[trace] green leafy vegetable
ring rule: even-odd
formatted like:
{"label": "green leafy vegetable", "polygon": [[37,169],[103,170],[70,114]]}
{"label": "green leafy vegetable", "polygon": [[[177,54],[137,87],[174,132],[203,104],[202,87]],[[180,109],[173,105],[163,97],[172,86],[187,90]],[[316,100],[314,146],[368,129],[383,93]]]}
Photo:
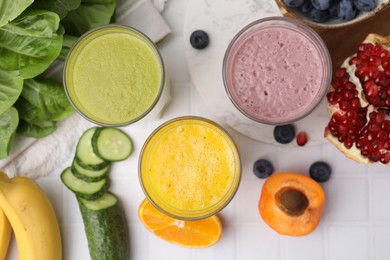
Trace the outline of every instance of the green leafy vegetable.
{"label": "green leafy vegetable", "polygon": [[18,125],[19,120],[18,116],[18,112],[14,107],[10,107],[9,109],[0,115],[0,159],[2,159],[8,156],[11,148],[11,145],[13,141]]}
{"label": "green leafy vegetable", "polygon": [[0,70],[0,115],[12,106],[21,94],[23,86],[23,79],[19,76],[17,72],[13,71],[6,71]]}
{"label": "green leafy vegetable", "polygon": [[100,26],[109,24],[115,12],[116,2],[115,0],[82,0],[80,5],[77,9],[70,12],[68,14],[61,22],[65,29],[66,33],[71,35],[80,36],[91,29]]}
{"label": "green leafy vegetable", "polygon": [[61,19],[65,17],[69,11],[73,10],[79,7],[81,0],[37,0],[39,1],[35,1],[32,7],[35,9],[39,9],[51,11],[57,13]]}
{"label": "green leafy vegetable", "polygon": [[57,121],[66,118],[75,112],[68,100],[64,90],[62,84],[50,79],[29,79],[24,81],[24,86],[21,95],[21,102],[30,104],[20,105],[19,100],[17,103],[17,107],[20,113],[20,117],[31,123],[37,124],[37,121]]}
{"label": "green leafy vegetable", "polygon": [[74,110],[67,98],[62,84],[52,80],[35,78],[47,69],[56,59],[64,60],[67,54],[77,40],[78,36],[95,27],[108,24],[114,20],[116,0],[0,0],[0,159],[8,156],[13,139],[16,132],[26,136],[41,138],[53,133],[56,129],[56,122],[66,118],[73,114]]}
{"label": "green leafy vegetable", "polygon": [[41,124],[39,125],[29,123],[22,119],[19,122],[19,127],[18,125],[17,132],[21,135],[36,138],[42,138],[47,136],[53,133],[56,129],[56,124],[52,121],[41,122]]}
{"label": "green leafy vegetable", "polygon": [[68,53],[75,43],[77,41],[78,37],[66,34],[63,37],[63,42],[62,49],[59,56],[58,55],[58,59],[63,60],[65,60]]}
{"label": "green leafy vegetable", "polygon": [[8,23],[20,15],[26,8],[32,4],[34,0],[1,0],[0,3],[0,27]]}
{"label": "green leafy vegetable", "polygon": [[37,10],[32,10],[23,14],[12,22],[0,27],[0,51],[1,55],[0,64],[0,68],[10,71],[19,70],[20,74],[23,78],[31,78],[36,76],[46,70],[52,62],[56,59],[60,52],[62,47],[62,35],[58,35],[57,31],[59,27],[59,19],[58,15],[52,12]]}

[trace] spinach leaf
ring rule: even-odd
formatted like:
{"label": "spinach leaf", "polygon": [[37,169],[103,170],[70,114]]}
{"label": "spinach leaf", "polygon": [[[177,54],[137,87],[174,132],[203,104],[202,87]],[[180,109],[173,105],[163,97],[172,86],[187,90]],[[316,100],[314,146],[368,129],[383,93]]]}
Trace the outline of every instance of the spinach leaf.
{"label": "spinach leaf", "polygon": [[22,91],[23,85],[23,80],[18,74],[18,72],[12,71],[6,71],[0,70],[0,114],[1,114],[12,106],[16,101],[20,95]]}
{"label": "spinach leaf", "polygon": [[75,43],[77,41],[78,37],[66,34],[64,34],[63,39],[63,43],[61,51],[59,57],[58,55],[58,59],[63,60],[65,60],[67,56],[68,53]]}
{"label": "spinach leaf", "polygon": [[19,70],[20,74],[23,78],[32,78],[43,72],[57,57],[61,51],[63,36],[56,33],[59,28],[59,19],[58,15],[52,12],[40,10],[30,10],[24,13],[16,19],[0,28],[0,51],[1,55],[0,64],[0,68],[9,71]]}
{"label": "spinach leaf", "polygon": [[57,121],[68,117],[75,112],[66,95],[62,84],[50,79],[28,79],[24,81],[24,86],[21,95],[20,101],[25,101],[31,105],[24,104],[18,101],[16,105],[23,119],[28,120],[29,123],[37,124],[36,121]]}
{"label": "spinach leaf", "polygon": [[116,0],[82,0],[80,6],[76,10],[70,11],[66,17],[62,19],[61,23],[65,28],[66,33],[71,35],[80,36],[86,32],[96,27],[108,24],[110,23],[111,19],[115,12]]}
{"label": "spinach leaf", "polygon": [[56,129],[57,128],[55,122],[51,121],[41,122],[41,124],[39,125],[29,123],[22,119],[21,119],[18,126],[17,131],[19,134],[24,136],[36,138],[42,138],[47,136],[53,133]]}
{"label": "spinach leaf", "polygon": [[33,0],[1,0],[0,3],[0,27],[8,23],[13,20],[17,17],[29,6],[35,1]]}
{"label": "spinach leaf", "polygon": [[13,107],[10,107],[10,108],[0,115],[0,159],[6,158],[9,154],[18,125],[19,121],[18,115],[18,111]]}
{"label": "spinach leaf", "polygon": [[32,8],[37,9],[41,9],[51,11],[57,13],[61,19],[65,17],[69,11],[73,10],[79,7],[81,0],[36,0],[32,6]]}

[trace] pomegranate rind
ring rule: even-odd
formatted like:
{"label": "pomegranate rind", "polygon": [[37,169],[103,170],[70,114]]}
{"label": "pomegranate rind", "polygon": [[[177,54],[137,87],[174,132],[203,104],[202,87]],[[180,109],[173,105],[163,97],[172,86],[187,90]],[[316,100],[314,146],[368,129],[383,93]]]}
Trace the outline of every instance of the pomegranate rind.
{"label": "pomegranate rind", "polygon": [[[345,147],[343,143],[339,141],[336,137],[332,135],[326,126],[325,130],[324,137],[331,143],[348,158],[362,164],[368,164],[373,163],[366,157],[361,155],[360,151],[355,144],[350,148]],[[382,36],[377,34],[371,33],[364,39],[363,43],[381,44],[384,48],[390,51],[390,36]],[[348,61],[357,54],[355,54],[350,57],[346,58],[346,59],[341,66],[342,68],[346,68],[347,71],[352,78],[356,77],[352,71],[354,66],[349,65]],[[359,98],[362,106],[368,105],[367,101],[362,93],[362,87],[360,83],[356,86],[359,93]],[[329,104],[328,109],[330,116],[340,108]],[[333,86],[330,86],[329,91],[333,90]]]}

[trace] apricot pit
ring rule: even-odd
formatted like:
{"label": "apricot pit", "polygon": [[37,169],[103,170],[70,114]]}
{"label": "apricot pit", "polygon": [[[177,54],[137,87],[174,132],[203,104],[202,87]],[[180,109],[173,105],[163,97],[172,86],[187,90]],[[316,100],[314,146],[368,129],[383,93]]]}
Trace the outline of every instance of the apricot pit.
{"label": "apricot pit", "polygon": [[273,174],[264,182],[259,201],[258,208],[260,214],[265,223],[279,234],[293,236],[302,236],[313,232],[320,222],[325,202],[325,195],[323,190],[319,183],[307,176],[296,173],[283,172]]}

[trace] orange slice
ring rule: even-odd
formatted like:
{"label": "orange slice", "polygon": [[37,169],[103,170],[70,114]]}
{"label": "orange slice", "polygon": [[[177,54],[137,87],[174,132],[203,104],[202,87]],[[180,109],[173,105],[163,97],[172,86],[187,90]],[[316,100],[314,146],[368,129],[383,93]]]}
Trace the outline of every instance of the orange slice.
{"label": "orange slice", "polygon": [[198,248],[208,247],[218,242],[222,234],[222,225],[220,220],[217,215],[201,220],[190,221],[178,220],[168,216],[162,213],[157,209],[145,198],[139,207],[138,214],[141,221],[146,227],[150,231],[159,237],[171,243],[185,247]]}

